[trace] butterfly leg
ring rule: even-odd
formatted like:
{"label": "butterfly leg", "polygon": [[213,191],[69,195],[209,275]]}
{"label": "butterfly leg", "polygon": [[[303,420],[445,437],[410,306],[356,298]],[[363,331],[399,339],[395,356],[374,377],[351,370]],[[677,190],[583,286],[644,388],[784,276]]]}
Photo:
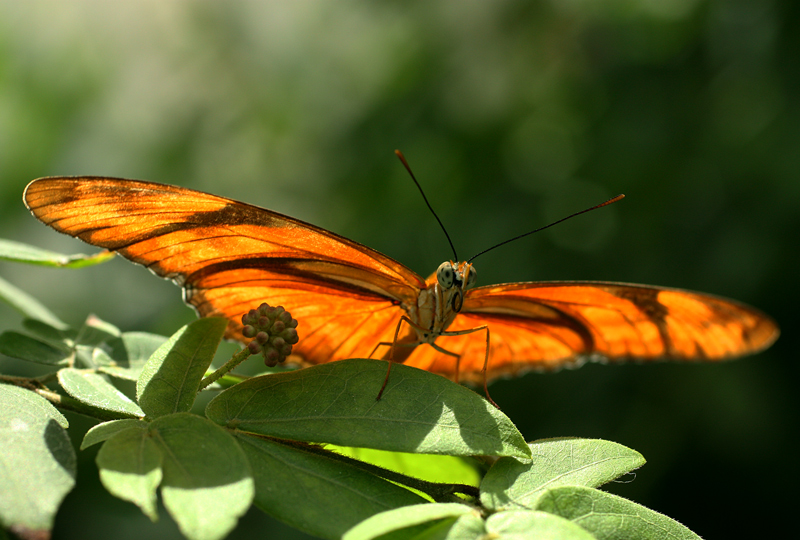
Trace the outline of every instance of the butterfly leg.
{"label": "butterfly leg", "polygon": [[[482,370],[485,396],[488,401],[497,408],[500,408],[490,395],[488,389],[487,373],[489,356],[490,340],[490,331],[487,325],[482,325],[474,328],[456,331],[445,331],[439,334],[443,336],[455,336],[468,334],[482,331],[486,331],[486,342],[484,362]],[[414,328],[426,335],[429,331],[415,323],[406,316],[402,316],[396,328],[395,333],[394,340],[391,345],[389,363],[385,379],[376,399],[380,399],[385,388],[388,383],[394,356],[394,351],[401,326],[404,321]],[[425,343],[442,353],[456,358],[456,365],[455,380],[458,382],[461,355],[447,350],[441,347],[432,341],[426,342],[421,340],[414,343],[404,343],[399,345],[415,346]],[[379,344],[373,351],[377,350]]]}
{"label": "butterfly leg", "polygon": [[380,400],[380,399],[388,381],[391,370],[391,367],[394,362],[392,358],[394,349],[395,346],[410,347],[416,347],[423,342],[401,343],[385,342],[381,342],[377,344],[368,357],[371,358],[377,349],[382,346],[390,347],[390,357],[389,364],[384,382],[375,400]]}
{"label": "butterfly leg", "polygon": [[421,344],[423,342],[419,341],[418,342],[404,343],[380,342],[375,346],[371,352],[366,358],[371,359],[378,349],[383,346],[388,347],[400,346],[405,347],[415,347]]}
{"label": "butterfly leg", "polygon": [[[468,334],[485,330],[486,332],[486,342],[484,363],[482,370],[484,390],[486,398],[489,402],[497,408],[500,408],[491,397],[488,390],[487,373],[489,356],[490,342],[490,331],[488,325],[482,325],[477,327],[469,329],[457,331],[445,331],[440,334],[443,336],[455,336]],[[452,356],[457,356],[456,375],[456,379],[458,376],[458,371],[460,355],[445,350],[432,343],[429,344],[437,350]]]}
{"label": "butterfly leg", "polygon": [[[397,344],[400,329],[404,321],[412,327],[425,332],[425,329],[412,321],[411,319],[404,315],[400,319],[396,327],[393,341],[390,345],[390,350],[389,363],[384,382],[375,400],[380,400],[388,382],[392,365],[394,362],[394,351]],[[400,344],[406,346],[415,346],[421,344],[421,340],[420,342]],[[371,354],[375,352],[379,346],[384,343],[379,343],[375,348]]]}

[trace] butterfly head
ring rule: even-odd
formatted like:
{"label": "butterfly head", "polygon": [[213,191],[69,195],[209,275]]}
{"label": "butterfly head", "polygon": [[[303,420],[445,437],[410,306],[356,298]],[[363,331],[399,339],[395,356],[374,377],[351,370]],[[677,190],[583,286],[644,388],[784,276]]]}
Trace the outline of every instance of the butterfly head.
{"label": "butterfly head", "polygon": [[440,288],[444,294],[449,300],[448,305],[456,314],[460,311],[463,304],[463,292],[475,285],[477,278],[477,274],[475,269],[471,263],[465,262],[456,263],[451,261],[448,261],[441,264],[438,268],[436,274],[437,281]]}

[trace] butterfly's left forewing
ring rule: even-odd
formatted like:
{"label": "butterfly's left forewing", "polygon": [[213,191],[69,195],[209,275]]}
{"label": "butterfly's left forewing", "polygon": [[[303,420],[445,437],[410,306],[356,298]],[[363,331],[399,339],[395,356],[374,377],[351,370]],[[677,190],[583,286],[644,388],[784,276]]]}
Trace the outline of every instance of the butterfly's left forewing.
{"label": "butterfly's left forewing", "polygon": [[375,338],[391,342],[395,326],[405,312],[401,305],[415,302],[424,280],[410,269],[372,249],[296,219],[244,203],[179,187],[148,182],[98,177],[54,177],[35,180],[27,188],[23,199],[36,217],[57,230],[118,253],[185,287],[185,299],[203,316],[223,316],[231,320],[225,337],[242,340],[240,315],[264,302],[284,306],[300,323],[301,342],[293,348],[305,363],[318,363],[369,354]]}
{"label": "butterfly's left forewing", "polygon": [[[354,357],[368,357],[378,341],[391,342],[397,325],[405,311],[398,302],[372,290],[373,284],[360,286],[355,279],[353,284],[325,280],[323,265],[305,261],[289,263],[285,262],[263,261],[256,267],[250,268],[234,265],[229,268],[216,268],[193,275],[185,290],[185,298],[203,316],[224,316],[234,320],[261,302],[284,306],[301,325],[297,328],[302,340],[294,347],[293,359],[307,365]],[[247,342],[241,335],[241,327],[236,324],[227,337]]]}
{"label": "butterfly's left forewing", "polygon": [[[489,378],[520,373],[531,369],[550,370],[579,363],[586,360],[606,360],[610,361],[671,359],[688,361],[705,360],[715,361],[755,353],[768,347],[778,336],[777,326],[769,317],[752,308],[727,299],[683,290],[606,282],[542,282],[538,283],[516,283],[476,288],[467,292],[462,311],[448,330],[456,331],[487,324],[491,332]],[[442,338],[438,342],[450,351],[461,355],[460,374],[462,379],[481,383],[485,340],[482,335],[469,334]],[[447,375],[452,373],[452,360],[427,347],[417,349],[405,363]]]}

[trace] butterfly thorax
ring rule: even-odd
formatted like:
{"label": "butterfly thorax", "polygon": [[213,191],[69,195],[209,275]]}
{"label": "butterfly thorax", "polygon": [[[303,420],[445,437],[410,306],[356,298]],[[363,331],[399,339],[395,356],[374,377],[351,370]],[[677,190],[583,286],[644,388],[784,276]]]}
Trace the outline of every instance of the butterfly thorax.
{"label": "butterfly thorax", "polygon": [[435,273],[430,276],[426,282],[426,288],[420,291],[415,308],[408,311],[413,322],[425,330],[416,329],[420,341],[431,343],[451,324],[463,306],[464,292],[476,283],[476,271],[471,263],[465,262],[456,263],[449,261],[441,264]]}

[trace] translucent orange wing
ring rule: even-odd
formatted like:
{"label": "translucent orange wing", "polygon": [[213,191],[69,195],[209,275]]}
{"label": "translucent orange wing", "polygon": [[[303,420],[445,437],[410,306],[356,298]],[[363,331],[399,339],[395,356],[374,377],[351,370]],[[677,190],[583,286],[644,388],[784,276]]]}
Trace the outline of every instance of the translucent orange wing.
{"label": "translucent orange wing", "polygon": [[[301,363],[321,363],[345,358],[369,356],[378,343],[393,343],[395,330],[406,307],[414,305],[426,281],[405,266],[365,246],[290,217],[236,201],[178,187],[138,181],[92,177],[55,177],[36,180],[27,187],[24,200],[36,217],[57,230],[118,253],[183,286],[185,299],[203,316],[224,316],[230,320],[226,336],[242,341],[240,315],[264,302],[285,306],[300,323],[301,342],[293,349]],[[755,309],[722,298],[680,290],[604,282],[557,282],[549,283],[517,283],[467,290],[462,311],[446,330],[459,331],[486,325],[491,329],[489,379],[533,369],[552,369],[589,360],[719,360],[754,353],[767,347],[779,336],[776,324]],[[480,382],[486,347],[485,332],[441,337],[436,344],[460,356],[460,378]],[[395,355],[406,363],[451,377],[457,373],[454,358],[427,346],[397,348]],[[407,324],[397,341],[416,344],[416,335]]]}
{"label": "translucent orange wing", "polygon": [[36,217],[57,230],[117,253],[184,287],[184,300],[196,308],[200,316],[223,316],[230,320],[225,337],[242,340],[240,316],[263,302],[283,306],[300,322],[301,341],[293,349],[303,363],[318,363],[353,357],[367,357],[378,341],[392,342],[396,326],[404,312],[401,303],[415,302],[424,280],[410,269],[372,249],[299,220],[245,203],[179,187],[131,180],[96,177],[52,177],[35,180],[26,189],[24,200]]}
{"label": "translucent orange wing", "polygon": [[[717,361],[754,353],[766,348],[779,336],[777,325],[763,313],[737,302],[709,295],[681,290],[629,284],[601,282],[542,282],[538,283],[517,283],[476,288],[467,292],[462,311],[448,330],[455,331],[488,324],[491,334],[488,380],[529,370],[550,370],[591,360],[606,361],[671,359],[689,361]],[[448,350],[461,355],[460,378],[482,383],[481,370],[484,362],[485,336],[482,332],[466,335],[440,338],[437,343]],[[452,377],[454,373],[454,360],[430,347],[417,347],[405,363]]]}

